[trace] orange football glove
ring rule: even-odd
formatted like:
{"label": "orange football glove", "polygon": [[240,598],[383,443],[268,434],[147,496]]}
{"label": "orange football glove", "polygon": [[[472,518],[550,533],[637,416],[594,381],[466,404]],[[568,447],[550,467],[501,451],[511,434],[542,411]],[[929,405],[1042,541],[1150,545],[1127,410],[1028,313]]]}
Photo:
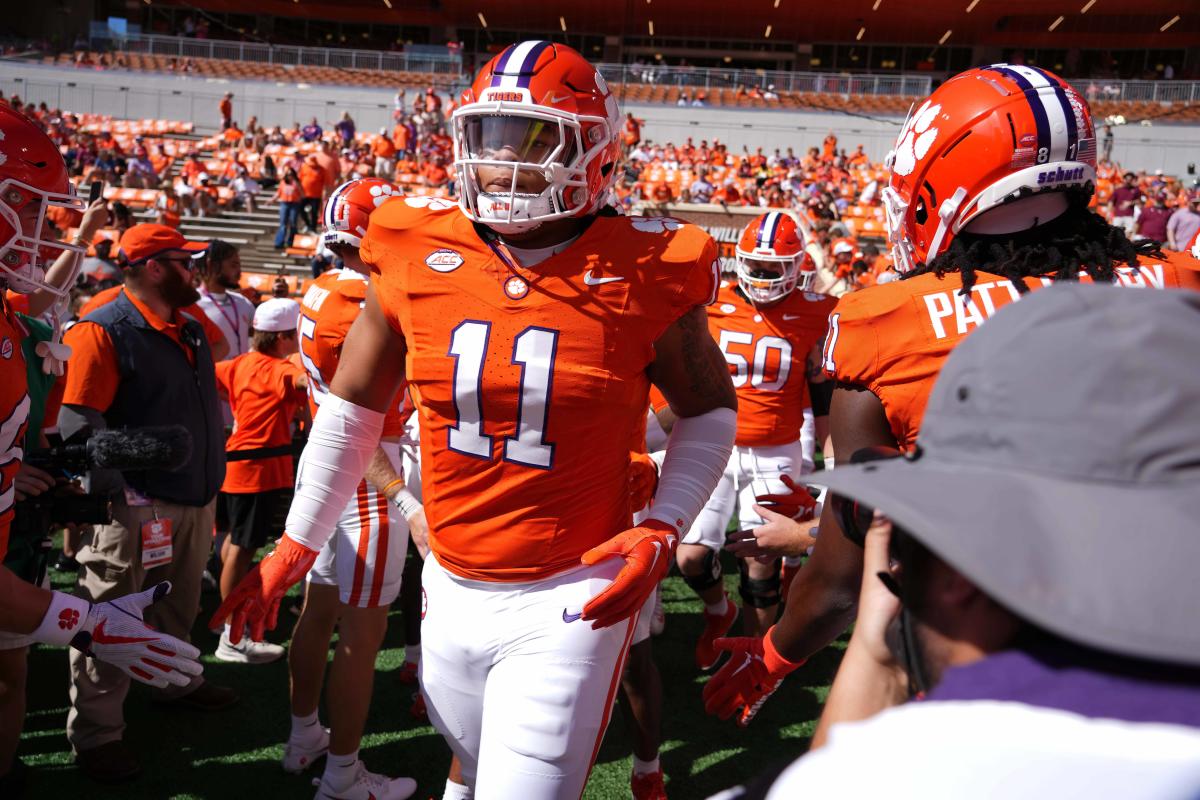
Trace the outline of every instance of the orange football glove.
{"label": "orange football glove", "polygon": [[657,464],[652,460],[648,454],[630,451],[629,477],[630,507],[633,511],[639,511],[647,506],[653,497],[657,489],[659,473]]}
{"label": "orange football glove", "polygon": [[625,564],[610,585],[586,603],[582,611],[582,619],[593,621],[593,629],[608,627],[629,618],[638,611],[670,568],[678,538],[676,530],[670,525],[659,520],[649,519],[639,526],[625,531],[583,554],[581,562],[590,566],[608,558],[618,556],[625,559]]}
{"label": "orange football glove", "polygon": [[775,512],[799,521],[804,521],[813,519],[817,505],[817,501],[808,487],[802,484],[796,484],[787,474],[780,475],[780,479],[791,491],[787,494],[775,494],[757,495],[756,500],[759,504]]}
{"label": "orange football glove", "polygon": [[805,663],[788,661],[776,651],[771,639],[773,627],[761,638],[742,637],[717,639],[715,648],[730,653],[730,659],[706,684],[702,693],[706,711],[724,720],[737,713],[737,724],[743,728],[750,723],[761,707],[782,683],[784,677]]}
{"label": "orange football glove", "polygon": [[249,624],[251,639],[261,642],[266,631],[276,627],[280,602],[288,590],[305,576],[317,558],[318,552],[299,544],[284,534],[279,540],[274,550],[263,558],[234,589],[214,614],[209,624],[211,629],[221,625],[228,618],[230,622],[230,641],[235,645],[240,642],[245,628]]}

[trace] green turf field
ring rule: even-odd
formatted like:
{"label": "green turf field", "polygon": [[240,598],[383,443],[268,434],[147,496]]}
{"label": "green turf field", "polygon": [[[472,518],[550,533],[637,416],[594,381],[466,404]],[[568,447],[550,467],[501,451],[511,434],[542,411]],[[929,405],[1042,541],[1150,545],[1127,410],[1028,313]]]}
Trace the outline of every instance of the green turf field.
{"label": "green turf field", "polygon": [[[242,701],[230,711],[214,714],[163,710],[151,705],[147,688],[135,684],[126,703],[127,739],[143,759],[144,773],[136,782],[108,788],[88,782],[74,766],[64,732],[67,703],[68,669],[64,650],[40,647],[31,652],[27,720],[19,754],[32,768],[27,792],[30,798],[246,798],[311,797],[311,775],[291,776],[278,766],[289,727],[286,660],[263,666],[228,665],[210,657],[218,641],[203,625],[216,605],[216,595],[206,594],[193,640],[205,653],[205,676],[238,689]],[[747,730],[705,715],[699,695],[705,678],[694,666],[692,650],[701,626],[700,603],[677,576],[663,583],[667,630],[653,642],[665,692],[662,757],[669,795],[676,800],[702,798],[754,775],[758,770],[800,754],[805,749],[841,651],[834,648],[820,654],[788,679]],[[363,761],[373,771],[414,776],[420,785],[416,798],[440,797],[450,758],[442,739],[429,725],[416,723],[408,714],[412,687],[399,684],[394,677],[404,657],[400,613],[394,610],[387,638],[378,660],[373,706],[362,748]],[[617,708],[584,797],[593,800],[629,797],[630,748],[625,719]],[[285,643],[295,618],[285,611],[271,640]],[[57,588],[65,588],[74,576],[51,572]],[[727,576],[736,569],[727,562]],[[737,581],[727,577],[731,590]]]}

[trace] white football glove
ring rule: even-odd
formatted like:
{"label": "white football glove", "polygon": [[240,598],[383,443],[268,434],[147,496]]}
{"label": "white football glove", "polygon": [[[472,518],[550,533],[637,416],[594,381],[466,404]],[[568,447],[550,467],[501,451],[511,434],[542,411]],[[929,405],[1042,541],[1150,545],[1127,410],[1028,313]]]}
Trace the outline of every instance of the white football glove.
{"label": "white football glove", "polygon": [[[143,621],[143,612],[150,605],[170,592],[171,583],[163,582],[140,593],[126,595],[114,600],[91,605],[78,631],[70,641],[71,646],[96,659],[119,668],[134,680],[160,688],[170,685],[184,686],[203,671],[199,661],[200,651],[189,643],[153,629]],[[64,627],[63,622],[78,622],[70,619],[70,614],[78,614],[73,608],[60,612],[69,616],[65,620],[60,616],[60,627]]]}

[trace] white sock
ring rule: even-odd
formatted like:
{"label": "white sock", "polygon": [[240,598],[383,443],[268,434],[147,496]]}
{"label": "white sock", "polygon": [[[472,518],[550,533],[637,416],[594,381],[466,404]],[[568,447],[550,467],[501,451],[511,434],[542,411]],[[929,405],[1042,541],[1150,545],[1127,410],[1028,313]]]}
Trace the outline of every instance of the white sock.
{"label": "white sock", "polygon": [[726,595],[723,592],[721,598],[717,603],[711,604],[705,604],[705,613],[714,616],[724,615],[727,611],[728,607],[728,603]]}
{"label": "white sock", "polygon": [[305,739],[313,737],[320,731],[318,712],[314,711],[309,715],[301,716],[291,715],[291,731],[290,738],[295,739]]}
{"label": "white sock", "polygon": [[442,800],[472,800],[473,796],[472,790],[466,785],[454,782],[448,779],[445,788]]}
{"label": "white sock", "polygon": [[324,774],[324,778],[326,782],[334,786],[343,787],[349,786],[357,776],[358,749],[349,754],[336,755],[331,752],[327,753]]}
{"label": "white sock", "polygon": [[419,644],[405,645],[405,662],[408,663],[415,664],[419,663],[421,650],[421,645]]}
{"label": "white sock", "polygon": [[654,759],[647,761],[643,761],[635,755],[633,759],[634,768],[633,769],[635,775],[643,775],[655,773],[660,770],[660,761],[657,755]]}

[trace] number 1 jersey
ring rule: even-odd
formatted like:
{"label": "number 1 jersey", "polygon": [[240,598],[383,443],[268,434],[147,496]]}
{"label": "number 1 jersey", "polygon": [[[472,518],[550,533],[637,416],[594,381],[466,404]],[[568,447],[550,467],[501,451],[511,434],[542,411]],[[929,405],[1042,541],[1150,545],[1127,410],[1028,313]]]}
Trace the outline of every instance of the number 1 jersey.
{"label": "number 1 jersey", "polygon": [[463,578],[496,581],[532,581],[577,566],[582,553],[631,525],[628,491],[629,441],[644,420],[649,384],[645,371],[654,358],[654,341],[686,311],[712,301],[717,285],[715,244],[701,229],[675,220],[600,216],[567,249],[528,269],[513,264],[454,206],[412,198],[388,203],[373,213],[360,253],[378,275],[371,280],[388,323],[405,338],[405,373],[421,422],[423,496],[431,532],[431,548],[443,566]]}

